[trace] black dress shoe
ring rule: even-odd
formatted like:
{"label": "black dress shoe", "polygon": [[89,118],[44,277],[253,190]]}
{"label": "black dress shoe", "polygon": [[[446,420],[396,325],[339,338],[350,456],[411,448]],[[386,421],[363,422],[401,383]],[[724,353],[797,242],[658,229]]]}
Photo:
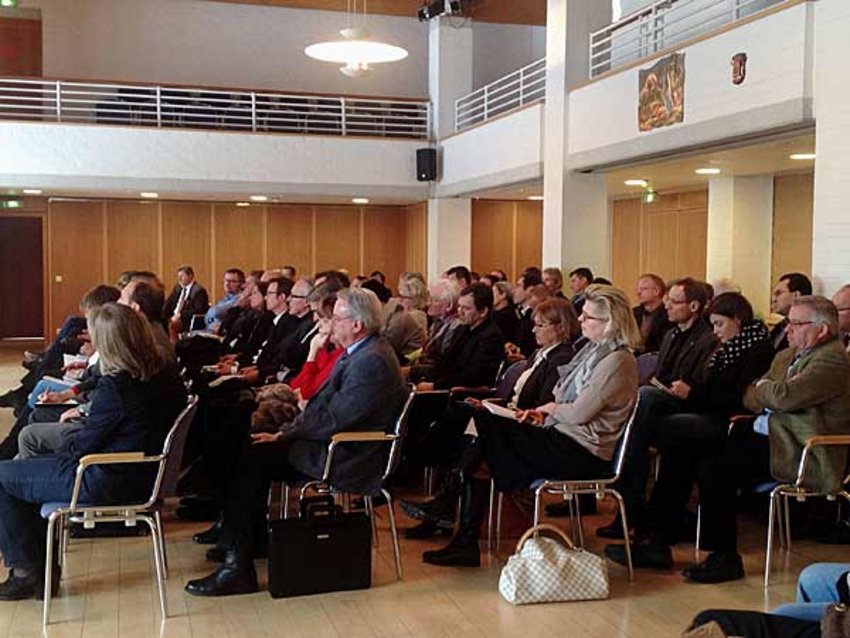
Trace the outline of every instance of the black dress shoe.
{"label": "black dress shoe", "polygon": [[211,574],[203,578],[189,581],[185,587],[187,593],[198,596],[220,596],[255,593],[259,589],[255,567],[252,561],[237,557],[235,551],[230,551],[224,564]]}
{"label": "black dress shoe", "polygon": [[195,543],[203,545],[214,545],[218,542],[221,535],[222,525],[221,518],[217,522],[207,529],[194,535],[193,540]]}
{"label": "black dress shoe", "polygon": [[452,532],[452,528],[446,528],[438,527],[435,523],[426,520],[413,527],[404,530],[404,538],[412,540],[421,540],[431,538],[437,536],[450,536]]}
{"label": "black dress shoe", "polygon": [[14,570],[12,570],[9,575],[8,579],[0,585],[0,601],[15,601],[35,598],[36,594],[36,586],[38,580],[34,573],[25,578],[20,577],[15,575]]}
{"label": "black dress shoe", "polygon": [[455,539],[449,545],[442,549],[423,552],[423,562],[431,564],[441,566],[474,567],[480,567],[480,551],[477,541],[462,542]]}
{"label": "black dress shoe", "polygon": [[[640,544],[631,544],[632,563],[634,568],[662,570],[670,570],[673,566],[672,552],[669,547],[644,543]],[[624,544],[609,544],[604,548],[604,552],[607,557],[620,565],[627,566],[627,557]]]}
{"label": "black dress shoe", "polygon": [[424,502],[402,501],[400,506],[408,517],[430,523],[435,527],[451,531],[454,527],[457,513],[457,501],[455,498],[450,507],[445,502],[434,500]]}
{"label": "black dress shoe", "polygon": [[699,583],[708,584],[718,583],[741,579],[745,577],[742,561],[740,555],[736,553],[730,553],[712,552],[703,562],[687,568],[682,572],[683,576],[690,581]]}
{"label": "black dress shoe", "polygon": [[26,401],[26,396],[22,396],[20,389],[9,391],[2,395],[0,395],[0,407],[7,407],[15,409],[19,409]]}
{"label": "black dress shoe", "polygon": [[[225,562],[229,550],[217,545],[208,549],[205,554],[206,560],[210,562]],[[268,548],[266,544],[255,545],[252,554],[252,559],[266,559],[268,556]]]}

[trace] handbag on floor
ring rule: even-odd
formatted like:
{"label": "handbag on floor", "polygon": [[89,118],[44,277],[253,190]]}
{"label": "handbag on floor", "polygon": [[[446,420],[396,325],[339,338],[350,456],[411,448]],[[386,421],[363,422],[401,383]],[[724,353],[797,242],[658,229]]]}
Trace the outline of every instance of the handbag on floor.
{"label": "handbag on floor", "polygon": [[609,594],[607,567],[604,559],[583,549],[577,548],[568,536],[560,529],[550,524],[541,524],[527,530],[519,540],[515,551],[502,570],[499,582],[499,591],[506,600],[514,604],[605,599]]}
{"label": "handbag on floor", "polygon": [[369,588],[371,584],[372,537],[369,517],[363,512],[343,513],[330,497],[304,500],[300,517],[269,521],[269,592],[273,598],[287,597],[328,592]]}

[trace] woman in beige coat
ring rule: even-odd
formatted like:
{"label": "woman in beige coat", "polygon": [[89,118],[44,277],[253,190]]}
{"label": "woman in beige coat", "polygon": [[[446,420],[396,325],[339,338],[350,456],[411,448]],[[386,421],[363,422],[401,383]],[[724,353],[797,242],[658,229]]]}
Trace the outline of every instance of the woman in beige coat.
{"label": "woman in beige coat", "polygon": [[518,411],[510,416],[496,416],[483,409],[476,411],[475,420],[478,440],[465,464],[460,529],[448,546],[441,550],[424,552],[423,560],[431,564],[457,566],[476,566],[480,564],[478,541],[479,530],[489,499],[489,482],[482,471],[485,462],[499,490],[526,489],[536,479],[592,478],[609,472],[619,434],[635,402],[638,385],[637,368],[632,350],[641,340],[627,297],[623,292],[610,286],[593,285],[587,289],[585,306],[579,318],[583,335],[589,342],[561,371],[561,378],[554,391],[555,401],[530,410]]}

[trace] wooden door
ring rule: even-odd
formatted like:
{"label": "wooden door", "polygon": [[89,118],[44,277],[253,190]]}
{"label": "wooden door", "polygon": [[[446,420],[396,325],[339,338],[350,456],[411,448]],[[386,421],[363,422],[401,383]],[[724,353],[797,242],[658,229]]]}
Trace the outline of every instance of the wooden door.
{"label": "wooden door", "polygon": [[38,217],[5,217],[0,217],[0,286],[5,299],[3,310],[0,314],[0,338],[21,337],[43,337],[44,328],[43,313],[43,280],[42,219]]}

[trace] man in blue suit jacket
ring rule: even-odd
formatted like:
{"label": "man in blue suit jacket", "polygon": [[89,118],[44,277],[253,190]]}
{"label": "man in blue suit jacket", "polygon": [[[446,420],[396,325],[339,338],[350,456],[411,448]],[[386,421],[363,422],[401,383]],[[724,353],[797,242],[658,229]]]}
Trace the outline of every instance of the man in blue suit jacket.
{"label": "man in blue suit jacket", "polygon": [[[397,358],[388,342],[378,334],[382,323],[380,303],[372,291],[354,288],[340,291],[333,313],[333,333],[336,341],[346,349],[325,384],[300,415],[273,434],[254,434],[243,450],[224,514],[222,531],[218,546],[207,552],[210,559],[224,558],[224,565],[205,578],[189,581],[185,590],[193,595],[213,596],[255,592],[258,588],[253,557],[261,552],[266,536],[267,494],[271,480],[292,481],[301,478],[322,478],[328,445],[334,433],[351,431],[390,431],[401,409],[406,393]],[[356,493],[373,494],[379,491],[381,473],[387,459],[387,450],[377,446],[360,444],[342,446],[335,454],[332,482],[336,488]]]}

